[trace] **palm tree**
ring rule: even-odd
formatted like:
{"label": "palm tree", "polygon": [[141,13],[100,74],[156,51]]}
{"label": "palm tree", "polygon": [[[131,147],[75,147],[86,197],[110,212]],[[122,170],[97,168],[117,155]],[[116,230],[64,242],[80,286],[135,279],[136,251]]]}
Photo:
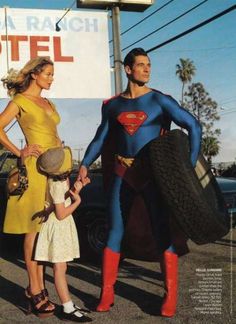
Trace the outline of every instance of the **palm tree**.
{"label": "palm tree", "polygon": [[182,88],[181,101],[181,105],[183,105],[184,91],[185,84],[188,82],[191,82],[192,78],[195,74],[196,68],[194,65],[193,61],[187,58],[187,59],[180,58],[180,64],[176,64],[176,76],[177,74],[179,78],[182,83]]}
{"label": "palm tree", "polygon": [[220,143],[217,137],[211,136],[204,136],[202,140],[202,150],[203,156],[204,154],[207,159],[210,165],[212,162],[212,157],[217,155],[219,152],[220,147],[219,145]]}

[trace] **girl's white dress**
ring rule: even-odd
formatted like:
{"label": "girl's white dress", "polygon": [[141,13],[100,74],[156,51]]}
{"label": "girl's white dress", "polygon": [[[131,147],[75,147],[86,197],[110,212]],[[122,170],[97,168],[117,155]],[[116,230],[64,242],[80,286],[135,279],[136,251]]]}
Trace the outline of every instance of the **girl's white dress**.
{"label": "girl's white dress", "polygon": [[[48,261],[54,263],[71,261],[75,258],[79,258],[80,254],[79,249],[79,245],[78,236],[75,223],[72,215],[67,216],[64,220],[58,220],[54,212],[52,212],[49,217],[47,221],[43,224],[39,233],[38,240],[36,245],[35,256],[35,260],[40,261]],[[66,207],[72,203],[70,198],[65,199],[65,194],[69,189],[67,181],[53,181],[52,179],[48,179],[48,185],[49,191],[53,204],[61,203],[65,203]]]}

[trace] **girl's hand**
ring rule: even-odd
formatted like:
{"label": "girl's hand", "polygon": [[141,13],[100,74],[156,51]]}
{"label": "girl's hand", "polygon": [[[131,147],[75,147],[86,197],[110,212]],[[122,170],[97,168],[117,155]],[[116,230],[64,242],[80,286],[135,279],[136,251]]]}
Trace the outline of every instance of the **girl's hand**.
{"label": "girl's hand", "polygon": [[80,197],[78,192],[71,190],[69,190],[70,193],[73,200],[80,203],[81,201],[81,197]]}
{"label": "girl's hand", "polygon": [[90,183],[90,180],[87,176],[84,180],[84,183],[81,182],[83,181],[77,180],[74,184],[74,192],[75,192],[79,193],[83,187]]}
{"label": "girl's hand", "polygon": [[84,178],[83,187],[84,187],[91,182],[90,178],[89,177],[85,177],[87,178]]}
{"label": "girl's hand", "polygon": [[40,145],[36,144],[29,144],[31,145],[27,145],[20,151],[21,155],[21,159],[23,164],[25,159],[25,158],[29,156],[33,156],[37,158],[39,157],[41,153],[42,153],[40,149],[41,147]]}
{"label": "girl's hand", "polygon": [[83,187],[83,183],[81,181],[77,180],[74,184],[74,186],[73,190],[75,193],[79,193]]}

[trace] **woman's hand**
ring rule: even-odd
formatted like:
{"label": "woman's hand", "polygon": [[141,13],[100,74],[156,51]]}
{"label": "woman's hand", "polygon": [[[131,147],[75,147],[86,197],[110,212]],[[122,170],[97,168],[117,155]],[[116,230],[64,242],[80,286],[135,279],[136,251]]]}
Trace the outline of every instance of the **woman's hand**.
{"label": "woman's hand", "polygon": [[40,150],[41,146],[37,144],[29,144],[31,145],[27,145],[20,151],[20,155],[22,163],[24,163],[26,157],[31,156],[33,156],[37,158],[41,155],[42,151]]}

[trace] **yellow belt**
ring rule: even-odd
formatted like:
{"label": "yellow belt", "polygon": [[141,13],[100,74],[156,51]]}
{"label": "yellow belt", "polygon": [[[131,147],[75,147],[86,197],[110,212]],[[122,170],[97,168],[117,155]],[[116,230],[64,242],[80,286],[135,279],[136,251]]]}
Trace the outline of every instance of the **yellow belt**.
{"label": "yellow belt", "polygon": [[134,161],[134,158],[126,158],[119,155],[115,156],[117,157],[117,159],[120,163],[122,165],[126,167],[131,167]]}

